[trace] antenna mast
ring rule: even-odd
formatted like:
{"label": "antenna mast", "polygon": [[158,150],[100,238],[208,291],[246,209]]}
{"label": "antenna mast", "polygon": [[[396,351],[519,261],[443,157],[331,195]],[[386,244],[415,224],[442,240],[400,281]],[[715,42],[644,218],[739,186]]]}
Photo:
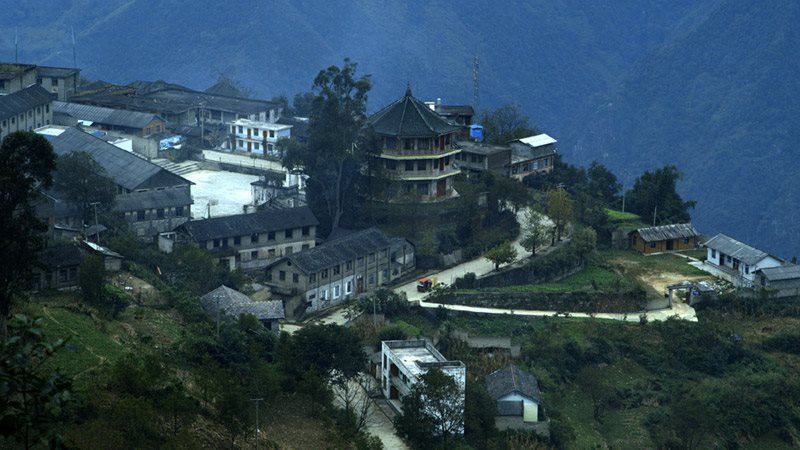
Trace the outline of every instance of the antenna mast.
{"label": "antenna mast", "polygon": [[478,109],[479,99],[479,59],[477,55],[473,58],[473,69],[472,73],[473,83],[473,108],[477,114]]}

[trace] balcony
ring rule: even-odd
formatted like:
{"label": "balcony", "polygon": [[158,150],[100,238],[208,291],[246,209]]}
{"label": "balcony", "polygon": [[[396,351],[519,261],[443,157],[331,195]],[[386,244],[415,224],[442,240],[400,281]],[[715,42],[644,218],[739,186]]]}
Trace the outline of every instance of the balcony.
{"label": "balcony", "polygon": [[450,164],[443,169],[425,170],[418,170],[406,171],[402,169],[394,171],[387,171],[387,177],[394,180],[405,181],[429,181],[436,180],[458,175],[461,171]]}
{"label": "balcony", "polygon": [[386,159],[402,160],[409,159],[434,159],[457,154],[462,150],[454,146],[450,146],[443,149],[412,149],[408,150],[396,149],[383,149],[381,152],[380,157]]}

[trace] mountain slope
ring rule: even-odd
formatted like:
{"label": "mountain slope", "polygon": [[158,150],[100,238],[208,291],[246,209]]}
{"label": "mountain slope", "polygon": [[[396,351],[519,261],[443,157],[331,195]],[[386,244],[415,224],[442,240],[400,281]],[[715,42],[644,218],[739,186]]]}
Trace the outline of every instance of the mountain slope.
{"label": "mountain slope", "polygon": [[757,1],[721,1],[712,13],[692,30],[653,51],[633,67],[617,92],[595,111],[577,142],[567,153],[572,160],[598,158],[621,173],[638,174],[643,170],[667,163],[675,163],[686,176],[680,186],[686,197],[699,201],[693,216],[697,225],[705,232],[725,232],[786,257],[800,253],[800,203],[800,184],[795,182],[800,164],[796,145],[800,138],[800,35],[800,4],[789,0],[773,2],[769,8]]}

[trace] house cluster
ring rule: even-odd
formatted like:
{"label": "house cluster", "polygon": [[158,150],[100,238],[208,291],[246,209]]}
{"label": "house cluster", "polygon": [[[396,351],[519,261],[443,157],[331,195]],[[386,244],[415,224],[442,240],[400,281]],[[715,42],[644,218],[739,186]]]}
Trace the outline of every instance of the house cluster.
{"label": "house cluster", "polygon": [[[435,369],[452,378],[460,394],[450,399],[453,408],[463,411],[465,403],[466,375],[466,367],[462,361],[446,359],[429,341],[423,339],[382,341],[380,353],[375,354],[379,359],[375,364],[373,374],[380,384],[380,391],[391,407],[399,413],[402,413],[402,399],[409,394],[424,374],[431,370]],[[545,436],[549,436],[549,420],[545,415],[537,380],[534,376],[515,365],[511,364],[491,373],[484,378],[485,387],[496,405],[495,426],[500,430],[516,429],[532,431]],[[463,413],[458,418],[459,422],[447,424],[446,428],[460,433],[464,432]],[[429,410],[429,414],[436,415],[439,411]]]}
{"label": "house cluster", "polygon": [[544,134],[510,142],[502,146],[483,144],[482,127],[472,124],[473,109],[467,106],[451,106],[441,105],[440,101],[425,103],[414,97],[409,87],[404,96],[375,113],[369,118],[368,123],[380,140],[380,152],[372,155],[391,182],[387,196],[389,200],[414,198],[423,201],[435,201],[454,197],[453,182],[459,174],[476,174],[487,171],[519,179],[532,174],[552,171],[556,152],[555,140]]}
{"label": "house cluster", "polygon": [[641,228],[628,232],[629,246],[645,254],[693,249],[699,246],[706,248],[706,258],[699,267],[715,276],[731,283],[733,287],[758,290],[765,290],[778,297],[800,296],[800,266],[773,255],[721,233],[703,241],[700,233],[689,223],[683,223]]}

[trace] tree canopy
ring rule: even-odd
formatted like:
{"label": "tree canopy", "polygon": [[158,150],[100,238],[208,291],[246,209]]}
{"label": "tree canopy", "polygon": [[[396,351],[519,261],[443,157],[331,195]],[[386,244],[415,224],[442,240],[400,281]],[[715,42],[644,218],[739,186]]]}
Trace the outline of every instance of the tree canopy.
{"label": "tree canopy", "polygon": [[30,271],[36,259],[36,253],[44,244],[42,233],[46,231],[46,225],[37,218],[35,210],[36,199],[41,197],[41,192],[52,185],[52,172],[55,167],[55,155],[51,145],[43,136],[30,132],[16,132],[8,135],[0,144],[0,334],[5,338],[5,322],[10,313],[13,297],[27,286]]}
{"label": "tree canopy", "polygon": [[485,138],[489,143],[499,145],[504,144],[511,140],[518,139],[538,134],[540,132],[529,124],[529,118],[524,114],[519,106],[513,102],[500,107],[493,111],[485,111],[481,119],[484,130]]}
{"label": "tree canopy", "polygon": [[495,265],[495,270],[499,268],[500,265],[513,262],[517,256],[517,252],[510,242],[506,241],[490,249],[484,253],[484,257],[490,261]]}
{"label": "tree canopy", "polygon": [[395,425],[399,433],[407,437],[418,448],[430,448],[433,444],[459,436],[463,432],[464,422],[464,410],[463,393],[454,378],[437,368],[432,368],[418,378],[418,382],[411,388],[411,392],[402,399],[402,414],[395,417]]}
{"label": "tree canopy", "polygon": [[54,183],[57,190],[65,195],[67,201],[72,204],[79,210],[84,224],[91,222],[90,216],[93,203],[99,203],[98,207],[105,212],[111,211],[116,193],[116,187],[113,181],[107,177],[104,169],[87,152],[73,152],[57,157],[57,170],[54,177]]}
{"label": "tree canopy", "polygon": [[684,201],[676,189],[677,183],[683,176],[674,165],[667,165],[652,172],[647,171],[634,181],[633,188],[626,193],[627,210],[639,215],[647,221],[652,218],[655,225],[687,222],[691,219],[688,211],[696,205],[696,201]]}

